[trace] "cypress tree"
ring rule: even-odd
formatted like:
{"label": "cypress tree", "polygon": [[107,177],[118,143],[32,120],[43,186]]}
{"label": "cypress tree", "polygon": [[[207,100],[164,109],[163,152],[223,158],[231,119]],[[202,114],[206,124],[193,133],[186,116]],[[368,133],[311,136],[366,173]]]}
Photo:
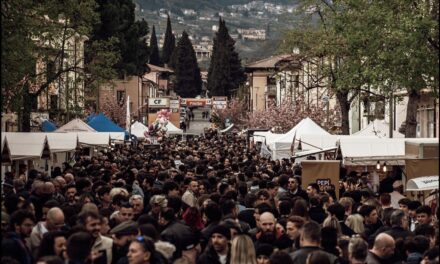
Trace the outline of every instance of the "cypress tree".
{"label": "cypress tree", "polygon": [[235,50],[235,41],[231,38],[225,25],[225,21],[220,18],[219,23],[219,29],[214,39],[213,52],[211,59],[210,67],[208,71],[208,89],[211,96],[226,96],[230,97],[246,79],[238,54]]}
{"label": "cypress tree", "polygon": [[150,40],[150,48],[151,50],[149,62],[150,64],[158,66],[162,66],[161,60],[160,58],[158,46],[155,29],[154,25],[153,24],[152,32]]}
{"label": "cypress tree", "polygon": [[176,61],[175,69],[176,81],[174,91],[180,96],[185,98],[190,97],[194,97],[200,94],[202,90],[202,82],[200,72],[197,61],[194,49],[190,40],[187,33],[183,30],[182,36],[179,41],[175,51]]}
{"label": "cypress tree", "polygon": [[164,42],[162,50],[162,59],[163,63],[167,63],[168,64],[172,55],[173,51],[175,48],[175,37],[173,33],[172,32],[170,18],[168,14],[167,20],[167,24],[166,29]]}

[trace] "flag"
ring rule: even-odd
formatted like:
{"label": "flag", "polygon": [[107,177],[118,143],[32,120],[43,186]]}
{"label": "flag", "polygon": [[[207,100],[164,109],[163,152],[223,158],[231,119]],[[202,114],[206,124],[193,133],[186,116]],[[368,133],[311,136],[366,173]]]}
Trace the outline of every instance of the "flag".
{"label": "flag", "polygon": [[295,146],[296,134],[296,130],[295,132],[291,146],[290,150],[291,152],[291,156],[294,156],[295,152]]}
{"label": "flag", "polygon": [[131,124],[130,113],[130,98],[128,94],[127,98],[127,102],[126,115],[126,131],[130,131]]}

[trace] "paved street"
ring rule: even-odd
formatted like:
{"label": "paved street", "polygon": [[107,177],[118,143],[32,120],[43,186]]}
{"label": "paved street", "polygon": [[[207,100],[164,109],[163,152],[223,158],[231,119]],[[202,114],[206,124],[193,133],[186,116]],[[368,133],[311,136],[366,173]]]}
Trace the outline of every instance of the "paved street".
{"label": "paved street", "polygon": [[210,125],[209,119],[203,119],[202,116],[202,109],[194,109],[193,112],[195,116],[194,119],[194,121],[190,121],[190,126],[187,130],[187,133],[202,134],[205,127],[210,127],[211,123]]}

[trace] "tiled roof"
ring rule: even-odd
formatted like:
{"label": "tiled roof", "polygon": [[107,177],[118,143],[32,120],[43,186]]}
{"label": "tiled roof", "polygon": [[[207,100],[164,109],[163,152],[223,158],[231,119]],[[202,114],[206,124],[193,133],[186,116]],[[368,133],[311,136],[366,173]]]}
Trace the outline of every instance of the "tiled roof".
{"label": "tiled roof", "polygon": [[283,55],[272,56],[268,58],[264,59],[245,65],[245,68],[255,69],[260,68],[275,68],[277,63],[281,60],[285,59],[293,55],[289,54],[281,54]]}
{"label": "tiled roof", "polygon": [[172,73],[174,72],[170,69],[154,65],[150,64],[147,64],[150,69],[151,72],[168,72]]}

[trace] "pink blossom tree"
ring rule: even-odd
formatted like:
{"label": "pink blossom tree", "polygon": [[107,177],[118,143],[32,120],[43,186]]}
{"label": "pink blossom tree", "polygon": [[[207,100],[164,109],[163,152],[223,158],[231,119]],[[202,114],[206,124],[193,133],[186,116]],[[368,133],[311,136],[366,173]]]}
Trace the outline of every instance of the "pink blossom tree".
{"label": "pink blossom tree", "polygon": [[303,119],[307,117],[311,118],[315,122],[327,130],[331,130],[338,126],[340,119],[340,111],[337,106],[328,109],[324,103],[320,102],[306,106],[305,99],[302,95],[297,97],[294,102],[289,99],[284,100],[277,106],[274,101],[269,102],[268,106],[265,110],[260,110],[248,113],[244,122],[245,127],[260,128],[274,128],[281,133],[285,133],[297,124]]}
{"label": "pink blossom tree", "polygon": [[217,109],[213,110],[212,116],[213,122],[217,124],[216,125],[220,127],[224,127],[225,121],[229,118],[233,124],[239,125],[241,126],[245,124],[247,110],[247,106],[245,102],[239,99],[235,98],[232,98],[228,103],[227,107],[223,109]]}
{"label": "pink blossom tree", "polygon": [[100,110],[109,118],[120,126],[125,128],[126,118],[126,102],[125,100],[120,102],[118,102],[116,96],[114,95],[107,95],[104,99],[103,103],[101,103]]}
{"label": "pink blossom tree", "polygon": [[267,128],[274,129],[279,133],[285,133],[297,124],[303,119],[308,117],[328,131],[336,132],[335,128],[339,127],[341,118],[340,111],[338,105],[334,107],[327,107],[323,101],[316,104],[311,104],[307,106],[305,96],[299,95],[294,102],[290,99],[285,99],[278,106],[273,100],[269,102],[267,109],[248,112],[246,103],[237,99],[232,99],[228,104],[227,109],[216,110],[213,119],[223,126],[226,118],[231,118],[232,123],[248,128]]}

